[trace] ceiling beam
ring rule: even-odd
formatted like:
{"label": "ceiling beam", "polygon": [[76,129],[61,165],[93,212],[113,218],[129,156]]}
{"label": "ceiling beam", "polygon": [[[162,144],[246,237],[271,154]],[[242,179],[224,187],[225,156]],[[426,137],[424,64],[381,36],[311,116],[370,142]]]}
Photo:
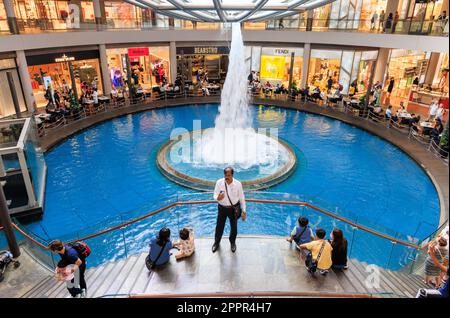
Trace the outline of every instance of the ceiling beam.
{"label": "ceiling beam", "polygon": [[260,0],[258,4],[255,7],[255,8],[248,13],[242,17],[241,16],[241,20],[244,20],[251,16],[255,13],[263,8],[268,1],[269,0]]}
{"label": "ceiling beam", "polygon": [[219,0],[213,0],[214,7],[219,17],[223,22],[227,22],[227,20],[224,12],[223,11],[219,2]]}

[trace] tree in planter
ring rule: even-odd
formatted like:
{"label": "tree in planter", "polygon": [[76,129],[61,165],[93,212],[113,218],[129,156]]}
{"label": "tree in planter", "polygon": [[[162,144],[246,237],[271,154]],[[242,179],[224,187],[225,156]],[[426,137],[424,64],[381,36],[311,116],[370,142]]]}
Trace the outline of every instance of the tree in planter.
{"label": "tree in planter", "polygon": [[440,148],[448,152],[449,148],[449,128],[448,119],[446,124],[439,143]]}

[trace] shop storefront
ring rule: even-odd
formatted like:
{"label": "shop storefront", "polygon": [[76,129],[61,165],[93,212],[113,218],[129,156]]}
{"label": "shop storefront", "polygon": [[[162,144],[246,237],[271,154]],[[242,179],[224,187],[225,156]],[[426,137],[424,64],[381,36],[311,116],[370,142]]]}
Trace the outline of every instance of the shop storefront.
{"label": "shop storefront", "polygon": [[441,12],[444,0],[415,0],[410,2],[408,10],[407,18],[410,22],[409,23],[409,33],[416,34],[426,34],[430,32],[435,28],[441,27],[443,29],[444,25],[440,26],[441,21],[435,21]]}
{"label": "shop storefront", "polygon": [[10,116],[16,114],[13,101],[13,96],[11,92],[11,88],[8,80],[8,73],[10,73],[12,77],[14,85],[13,89],[15,90],[18,101],[19,106],[21,111],[26,111],[26,107],[18,74],[14,58],[0,58],[0,118]]}
{"label": "shop storefront", "polygon": [[[439,53],[438,60],[436,67],[432,67],[433,57],[429,59],[433,77],[432,81],[428,84],[412,85],[410,96],[407,107],[408,111],[417,113],[427,115],[429,110],[429,106],[433,100],[437,100],[441,104],[447,109],[449,108],[449,55],[446,53]],[[445,119],[448,115],[446,113]]]}
{"label": "shop storefront", "polygon": [[98,50],[92,50],[88,51],[79,51],[71,52],[51,53],[43,55],[35,55],[27,54],[28,69],[32,84],[33,91],[37,107],[43,107],[47,105],[47,101],[44,96],[45,92],[48,87],[53,91],[57,90],[62,92],[70,88],[76,91],[78,97],[80,97],[82,83],[97,87],[99,94],[102,94],[102,85]]}
{"label": "shop storefront", "polygon": [[[49,0],[14,0],[15,12],[18,20],[19,28],[23,31],[30,29],[39,29],[62,30],[80,27],[79,23],[93,23],[95,20],[92,1]],[[72,19],[69,15],[71,11],[70,6],[77,6],[79,9],[79,17],[74,17],[72,22],[67,21]]]}
{"label": "shop storefront", "polygon": [[286,87],[289,87],[291,67],[292,65],[292,83],[295,83],[297,86],[300,85],[301,80],[303,57],[303,48],[290,48],[268,47],[264,47],[261,49],[260,64],[260,80],[262,84],[268,81],[273,85],[282,84]]}
{"label": "shop storefront", "polygon": [[123,48],[115,48],[107,49],[108,67],[110,75],[112,86],[118,89],[125,87],[128,76],[129,70],[130,72],[133,85],[140,85],[145,89],[149,89],[154,86],[161,85],[164,81],[171,82],[170,73],[169,46],[162,46],[160,47],[145,47]]}
{"label": "shop storefront", "polygon": [[378,54],[378,50],[338,50],[312,49],[309,65],[308,78],[308,85],[319,88],[323,93],[327,91],[328,82],[331,77],[335,88],[339,83],[342,87],[342,94],[348,94],[351,83],[356,87],[356,91],[360,95],[366,92],[370,83],[370,79],[375,67]]}
{"label": "shop storefront", "polygon": [[[384,25],[380,21],[380,17],[383,11],[384,11],[385,16],[384,20],[385,22],[388,16],[388,13],[386,13],[386,9],[388,0],[363,0],[361,10],[360,18],[361,20],[359,24],[359,30],[366,31],[370,30],[373,28],[378,31],[382,30]],[[376,11],[378,17],[373,26],[371,24],[371,19]]]}
{"label": "shop storefront", "polygon": [[431,53],[427,53],[420,51],[397,49],[392,49],[390,55],[386,79],[384,87],[386,91],[392,78],[394,83],[392,92],[389,97],[391,104],[398,105],[401,101],[406,102],[410,94],[410,90],[414,81],[418,82],[419,84],[424,82],[426,72],[429,58]]}
{"label": "shop storefront", "polygon": [[9,32],[9,29],[7,20],[7,16],[5,8],[3,2],[0,2],[0,34]]}
{"label": "shop storefront", "polygon": [[324,29],[328,28],[331,10],[331,4],[327,4],[325,5],[317,8],[313,10],[313,24],[312,28],[315,29]]}
{"label": "shop storefront", "polygon": [[330,77],[333,81],[333,83],[337,83],[339,80],[339,73],[341,62],[342,54],[342,50],[334,50],[312,49],[309,63],[308,78],[307,84],[311,86],[318,87],[322,91],[327,91],[327,82]]}
{"label": "shop storefront", "polygon": [[221,46],[198,46],[194,47],[177,47],[176,51],[177,55],[177,74],[182,77],[183,80],[188,83],[197,83],[197,76],[198,72],[204,73],[207,72],[209,81],[212,81],[218,83],[223,83],[225,79],[228,67],[228,61],[229,47]]}
{"label": "shop storefront", "polygon": [[134,28],[139,26],[142,18],[141,8],[130,4],[123,1],[104,1],[106,21],[109,26],[115,28]]}

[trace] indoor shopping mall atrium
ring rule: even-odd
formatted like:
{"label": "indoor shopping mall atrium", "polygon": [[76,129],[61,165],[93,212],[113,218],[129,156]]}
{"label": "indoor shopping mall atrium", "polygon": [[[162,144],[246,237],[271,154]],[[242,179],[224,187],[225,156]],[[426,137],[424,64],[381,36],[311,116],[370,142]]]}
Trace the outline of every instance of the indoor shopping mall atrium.
{"label": "indoor shopping mall atrium", "polygon": [[129,299],[171,299],[166,311],[211,315],[222,308],[206,305],[220,297],[229,312],[274,312],[291,302],[297,313],[299,301],[320,301],[376,298],[386,302],[417,302],[414,298],[448,298],[449,206],[449,0],[0,0],[0,298],[88,298],[84,302],[112,299],[116,303],[135,301]]}

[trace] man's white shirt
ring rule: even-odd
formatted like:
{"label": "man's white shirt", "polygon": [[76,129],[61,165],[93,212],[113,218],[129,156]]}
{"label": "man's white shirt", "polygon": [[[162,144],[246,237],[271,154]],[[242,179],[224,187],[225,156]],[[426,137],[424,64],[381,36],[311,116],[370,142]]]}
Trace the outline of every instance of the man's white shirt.
{"label": "man's white shirt", "polygon": [[[231,203],[228,198],[225,186],[225,179],[223,178],[217,181],[215,186],[214,193],[214,199],[217,200],[220,205],[227,206],[234,205],[240,202],[241,207],[242,211],[246,211],[246,204],[243,189],[241,182],[233,178],[232,184],[227,184],[229,198],[233,201]],[[224,197],[222,200],[218,200],[218,197],[221,191],[223,191]]]}
{"label": "man's white shirt", "polygon": [[439,106],[438,104],[434,103],[430,105],[429,114],[433,116],[435,116],[437,113]]}

